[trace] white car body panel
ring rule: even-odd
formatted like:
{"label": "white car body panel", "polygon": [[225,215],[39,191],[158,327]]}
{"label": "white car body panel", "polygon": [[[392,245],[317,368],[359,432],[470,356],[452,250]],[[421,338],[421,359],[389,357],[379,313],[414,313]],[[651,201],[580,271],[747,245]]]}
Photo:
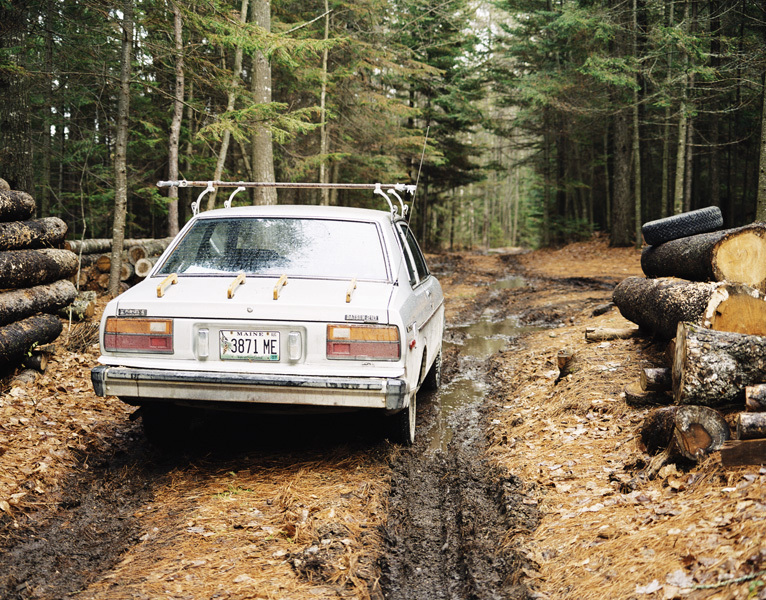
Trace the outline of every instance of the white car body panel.
{"label": "white car body panel", "polygon": [[[281,205],[265,207],[248,207],[209,211],[192,219],[159,260],[150,276],[106,305],[102,321],[100,366],[93,370],[94,387],[99,395],[117,395],[128,403],[169,402],[193,404],[298,405],[324,407],[375,408],[395,412],[405,408],[440,351],[444,324],[443,294],[437,279],[429,274],[413,287],[391,213],[364,209]],[[359,280],[352,284],[353,274],[339,278],[290,277],[274,300],[274,289],[279,276],[247,275],[242,285],[235,286],[232,298],[226,297],[237,273],[218,275],[178,274],[178,282],[167,287],[163,296],[158,298],[158,286],[166,277],[161,267],[197,220],[223,218],[301,218],[375,223],[380,240],[371,240],[371,244],[380,244],[386,262],[386,279]],[[342,360],[327,358],[327,324],[358,324],[397,325],[400,334],[401,354],[399,360]],[[167,318],[173,321],[173,353],[104,351],[104,327],[108,317]],[[279,332],[280,361],[221,360],[219,335],[222,330],[243,330]],[[289,358],[288,340],[291,334],[300,338],[300,356]]]}

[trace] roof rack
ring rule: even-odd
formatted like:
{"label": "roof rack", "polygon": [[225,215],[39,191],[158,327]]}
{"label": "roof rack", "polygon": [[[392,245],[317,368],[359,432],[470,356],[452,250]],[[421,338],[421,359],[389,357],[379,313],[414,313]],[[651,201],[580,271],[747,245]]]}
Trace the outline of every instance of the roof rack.
{"label": "roof rack", "polygon": [[408,185],[400,183],[390,184],[375,183],[371,184],[349,183],[302,183],[280,182],[251,182],[239,181],[235,182],[217,181],[201,181],[171,180],[167,181],[159,181],[156,187],[198,187],[205,188],[191,205],[193,214],[198,215],[201,201],[206,194],[220,187],[236,187],[224,204],[224,208],[230,208],[234,195],[248,188],[314,189],[338,189],[361,190],[372,190],[375,194],[383,196],[386,200],[393,216],[397,216],[398,210],[392,201],[392,195],[401,207],[401,216],[405,217],[408,209],[402,198],[397,192],[405,192],[414,196],[416,189],[416,185]]}

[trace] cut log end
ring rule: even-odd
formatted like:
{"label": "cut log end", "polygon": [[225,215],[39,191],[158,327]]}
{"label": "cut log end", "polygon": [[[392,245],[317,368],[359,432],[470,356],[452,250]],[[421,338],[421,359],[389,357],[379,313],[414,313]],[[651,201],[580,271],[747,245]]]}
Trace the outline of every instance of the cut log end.
{"label": "cut log end", "polygon": [[724,238],[716,246],[713,256],[713,270],[718,280],[740,282],[755,288],[763,290],[766,282],[766,242],[762,228],[754,228],[741,231]]}

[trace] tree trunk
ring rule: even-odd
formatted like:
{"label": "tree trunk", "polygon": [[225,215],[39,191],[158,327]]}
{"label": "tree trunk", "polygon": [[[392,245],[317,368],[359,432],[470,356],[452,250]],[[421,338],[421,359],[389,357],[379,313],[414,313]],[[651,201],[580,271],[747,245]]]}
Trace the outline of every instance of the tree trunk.
{"label": "tree trunk", "polygon": [[77,295],[74,285],[69,280],[59,280],[52,284],[42,285],[20,290],[0,292],[0,325],[4,325],[18,321],[35,314],[43,312],[52,314],[71,303]]}
{"label": "tree trunk", "polygon": [[747,386],[762,382],[766,368],[766,337],[710,330],[688,323],[680,323],[677,332],[673,370],[673,384],[675,403],[680,404],[697,404],[711,406],[721,406],[737,402],[744,404],[744,391]]}
{"label": "tree trunk", "polygon": [[[632,109],[633,125],[632,147],[634,168],[634,212],[635,242],[636,248],[641,248],[642,204],[642,177],[640,131],[640,106],[639,102],[640,76],[637,70],[635,77],[635,89],[633,93],[633,105]],[[632,34],[633,54],[634,58],[638,59],[638,0],[633,0],[632,7]]]}
{"label": "tree trunk", "polygon": [[728,424],[719,412],[705,406],[683,406],[678,408],[674,420],[675,425],[674,434],[675,443],[679,451],[688,459],[698,461],[715,451],[719,450],[730,437],[730,432]]}
{"label": "tree trunk", "polygon": [[47,314],[39,314],[27,318],[23,320],[0,328],[0,365],[6,365],[20,362],[34,346],[51,343],[60,335],[63,327],[59,317]]}
{"label": "tree trunk", "polygon": [[40,250],[20,250],[0,252],[0,289],[16,289],[34,286],[72,277],[77,271],[77,258],[75,254],[69,251],[60,249],[44,249]]}
{"label": "tree trunk", "polygon": [[34,215],[35,211],[35,200],[31,195],[23,191],[9,190],[0,190],[0,222],[22,221],[28,219]]}
{"label": "tree trunk", "polygon": [[[232,75],[231,84],[228,94],[226,112],[228,113],[234,110],[235,106],[236,94],[237,88],[239,87],[243,53],[242,46],[238,43],[235,51],[234,68]],[[213,177],[213,180],[221,180],[222,175],[229,147],[231,134],[230,130],[226,129],[224,132]],[[243,24],[247,21],[248,0],[241,0],[240,17],[239,21]],[[217,195],[217,189],[208,194],[207,199],[207,210],[211,210],[215,207],[215,203]]]}
{"label": "tree trunk", "polygon": [[766,261],[762,257],[766,256],[766,224],[756,223],[744,227],[689,236],[645,248],[641,257],[641,265],[644,272],[648,277],[661,277],[672,276],[695,281],[727,281],[743,283],[761,291],[766,291]]}
{"label": "tree trunk", "polygon": [[623,316],[645,330],[666,339],[674,338],[679,322],[687,321],[698,322],[704,315],[711,297],[718,284],[713,283],[691,282],[672,278],[648,279],[637,277],[629,277],[618,284],[613,293],[613,300]]}
{"label": "tree trunk", "polygon": [[[108,238],[95,238],[97,239],[69,240],[64,243],[64,248],[76,253],[85,255],[90,254],[98,254],[112,251],[112,239]],[[138,238],[134,239],[123,239],[123,246],[129,248],[133,246],[141,246],[147,244],[152,244],[158,240],[151,238]],[[160,238],[159,241],[171,240],[174,238]]]}
{"label": "tree trunk", "polygon": [[756,216],[756,220],[761,221],[766,221],[766,72],[762,79],[762,107],[761,120],[760,143],[759,171]]}
{"label": "tree trunk", "polygon": [[[674,189],[674,214],[680,214],[683,210],[684,179],[687,133],[687,110],[688,80],[688,54],[684,53],[683,59],[684,69],[684,75],[682,79],[682,96],[679,108],[679,118],[677,142],[676,171]],[[684,1],[684,16],[682,21],[685,31],[688,27],[689,9],[688,1]]]}
{"label": "tree trunk", "polygon": [[[273,143],[271,129],[257,122],[254,127],[251,143],[251,160],[254,181],[275,182],[273,154]],[[270,104],[272,100],[272,85],[270,64],[265,52],[259,50],[254,53],[253,60],[253,73],[251,83],[251,90],[254,101],[263,104]],[[251,21],[257,26],[264,29],[267,33],[271,31],[271,19],[270,0],[253,0],[251,15]],[[277,190],[273,188],[261,188],[255,187],[253,191],[253,205],[272,205],[277,203]]]}
{"label": "tree trunk", "polygon": [[[322,70],[320,100],[320,150],[319,183],[327,183],[327,179],[326,172],[327,168],[326,164],[328,151],[328,136],[326,120],[327,116],[326,107],[327,83],[328,79],[328,49],[325,45],[322,56]],[[324,0],[325,16],[324,39],[325,43],[329,38],[329,26],[330,14],[328,0]],[[329,205],[329,189],[323,188],[321,191],[321,200],[320,204],[325,206]]]}
{"label": "tree trunk", "polygon": [[[170,127],[168,159],[168,180],[179,180],[179,145],[181,125],[183,113],[184,89],[184,64],[182,18],[179,6],[175,1],[171,0],[174,19],[174,43],[175,77],[173,113]],[[169,203],[168,208],[168,235],[172,237],[178,234],[179,228],[178,201],[178,190],[177,186],[170,186],[168,190]]]}
{"label": "tree trunk", "polygon": [[629,339],[635,337],[639,334],[639,329],[633,327],[625,328],[588,327],[585,331],[585,339],[590,342],[603,341],[609,341],[617,339]]}
{"label": "tree trunk", "polygon": [[610,241],[611,245],[621,247],[630,246],[632,242],[632,231],[631,222],[632,206],[630,194],[630,150],[628,120],[625,111],[620,111],[614,117],[614,165],[612,227]]}
{"label": "tree trunk", "polygon": [[0,55],[5,63],[0,70],[0,152],[2,159],[2,175],[12,189],[33,192],[33,174],[32,143],[29,96],[32,77],[26,69],[27,45],[26,34],[28,17],[26,9],[26,2],[1,2],[0,7]]}
{"label": "tree trunk", "polygon": [[31,249],[60,246],[64,239],[67,229],[66,223],[57,217],[50,217],[42,219],[29,221],[18,221],[6,223],[0,223],[0,250]]}
{"label": "tree trunk", "polygon": [[133,0],[124,0],[123,5],[121,66],[120,85],[118,97],[118,107],[114,165],[115,175],[115,204],[112,235],[112,248],[111,265],[108,290],[110,295],[115,296],[119,293],[120,273],[126,220],[128,188],[127,177],[127,150],[129,119],[131,62],[131,53],[133,42]]}
{"label": "tree trunk", "polygon": [[743,412],[738,415],[736,423],[736,438],[742,440],[751,439],[766,438],[766,412]]}

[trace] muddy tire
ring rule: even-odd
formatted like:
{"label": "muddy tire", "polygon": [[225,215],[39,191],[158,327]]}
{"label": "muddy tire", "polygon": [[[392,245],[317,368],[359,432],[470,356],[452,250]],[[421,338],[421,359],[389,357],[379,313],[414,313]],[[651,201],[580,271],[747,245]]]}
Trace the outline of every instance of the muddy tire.
{"label": "muddy tire", "polygon": [[141,408],[141,414],[143,429],[146,437],[151,444],[163,450],[170,450],[184,445],[190,441],[190,417],[187,410],[170,404],[159,403],[159,404],[146,405]]}
{"label": "muddy tire", "polygon": [[394,443],[406,446],[410,446],[414,443],[415,435],[417,406],[416,399],[416,394],[412,393],[409,399],[409,406],[389,418],[389,440]]}
{"label": "muddy tire", "polygon": [[645,223],[642,227],[642,234],[647,244],[654,245],[689,236],[714,231],[723,227],[723,220],[720,208],[713,206],[679,214]]}
{"label": "muddy tire", "polygon": [[436,356],[432,365],[422,384],[422,388],[426,391],[433,391],[438,390],[441,384],[442,370],[442,351],[440,349]]}

